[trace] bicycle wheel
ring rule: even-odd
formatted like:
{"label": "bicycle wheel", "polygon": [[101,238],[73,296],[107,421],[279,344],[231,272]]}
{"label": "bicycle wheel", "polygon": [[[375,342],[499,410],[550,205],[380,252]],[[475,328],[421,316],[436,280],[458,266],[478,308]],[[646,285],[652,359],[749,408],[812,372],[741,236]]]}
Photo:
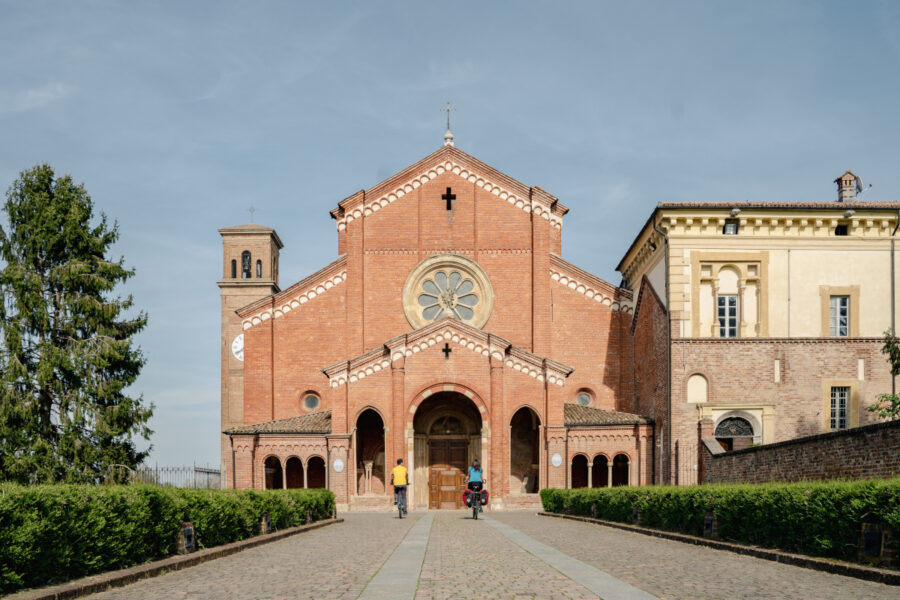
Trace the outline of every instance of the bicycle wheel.
{"label": "bicycle wheel", "polygon": [[479,506],[478,502],[476,501],[477,499],[473,493],[472,505],[473,507],[473,519],[478,520]]}
{"label": "bicycle wheel", "polygon": [[398,498],[398,502],[397,502],[399,517],[401,519],[403,518],[403,514],[404,510],[403,511],[404,499],[403,494],[400,494]]}

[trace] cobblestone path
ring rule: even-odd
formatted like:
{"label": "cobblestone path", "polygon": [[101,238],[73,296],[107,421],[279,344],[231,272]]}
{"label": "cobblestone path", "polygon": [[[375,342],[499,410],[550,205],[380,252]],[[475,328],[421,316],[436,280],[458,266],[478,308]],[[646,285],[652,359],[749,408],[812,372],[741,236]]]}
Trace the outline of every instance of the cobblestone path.
{"label": "cobblestone path", "polygon": [[484,521],[472,521],[465,512],[434,512],[420,523],[422,512],[401,521],[393,514],[345,514],[345,523],[326,527],[97,595],[92,599],[272,599],[401,598],[378,585],[394,576],[418,579],[414,597],[418,600],[436,600],[465,598],[516,599],[596,598],[599,588],[605,598],[720,599],[748,598],[874,599],[900,599],[898,588],[598,526],[522,513],[489,513]]}
{"label": "cobblestone path", "polygon": [[492,513],[493,518],[594,567],[663,599],[680,599],[729,600],[738,599],[891,600],[900,600],[900,589],[894,587],[722,551],[600,526],[525,513]]}

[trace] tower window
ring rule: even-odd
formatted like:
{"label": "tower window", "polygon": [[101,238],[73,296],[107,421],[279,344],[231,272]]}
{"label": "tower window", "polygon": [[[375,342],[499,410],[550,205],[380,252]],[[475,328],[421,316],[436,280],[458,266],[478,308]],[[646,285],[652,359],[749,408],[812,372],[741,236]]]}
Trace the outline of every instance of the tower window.
{"label": "tower window", "polygon": [[848,236],[848,225],[844,224],[840,224],[836,226],[835,231],[835,236]]}
{"label": "tower window", "polygon": [[232,279],[237,278],[237,263],[235,259],[231,259],[231,277]]}
{"label": "tower window", "polygon": [[256,265],[256,277],[258,278],[262,278],[262,264],[261,260],[257,260]]}
{"label": "tower window", "polygon": [[242,263],[241,267],[242,273],[242,278],[247,279],[251,278],[251,264],[252,260],[250,251],[246,250],[242,252]]}
{"label": "tower window", "polygon": [[725,235],[737,235],[738,231],[738,227],[739,223],[737,219],[726,219],[723,229],[722,233]]}

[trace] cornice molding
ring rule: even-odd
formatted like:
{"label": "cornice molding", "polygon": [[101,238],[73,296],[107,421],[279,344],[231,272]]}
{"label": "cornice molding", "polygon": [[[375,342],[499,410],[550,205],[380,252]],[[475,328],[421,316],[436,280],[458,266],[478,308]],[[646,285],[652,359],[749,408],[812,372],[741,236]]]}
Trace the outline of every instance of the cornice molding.
{"label": "cornice molding", "polygon": [[291,286],[282,292],[262,299],[235,311],[242,319],[242,329],[246,330],[272,318],[279,318],[346,281],[347,276],[346,265],[346,255],[310,276]]}
{"label": "cornice molding", "polygon": [[331,213],[337,222],[337,231],[343,231],[354,220],[371,215],[439,176],[445,173],[454,173],[464,180],[474,184],[495,196],[524,211],[541,217],[557,229],[561,229],[563,216],[567,209],[559,204],[554,197],[537,187],[516,191],[506,182],[501,182],[505,177],[486,174],[476,166],[465,165],[462,161],[441,155],[438,162],[430,166],[423,166],[414,174],[398,185],[391,186],[388,191],[375,195],[373,200],[363,200],[368,192],[360,192],[346,199]]}
{"label": "cornice molding", "polygon": [[633,295],[630,291],[615,287],[607,282],[574,266],[555,255],[551,254],[550,268],[549,272],[552,280],[614,310],[621,311],[626,314],[631,313],[633,309]]}
{"label": "cornice molding", "polygon": [[511,343],[503,338],[480,330],[454,319],[446,318],[406,335],[399,336],[385,342],[381,348],[377,348],[348,361],[343,361],[325,368],[323,372],[329,380],[330,387],[335,388],[342,385],[355,383],[367,377],[389,369],[391,364],[443,343],[451,344],[457,349],[465,349],[485,357],[504,362],[505,366],[540,381],[554,385],[563,386],[567,377],[573,372],[572,368],[550,359],[543,358],[529,352],[513,347]]}

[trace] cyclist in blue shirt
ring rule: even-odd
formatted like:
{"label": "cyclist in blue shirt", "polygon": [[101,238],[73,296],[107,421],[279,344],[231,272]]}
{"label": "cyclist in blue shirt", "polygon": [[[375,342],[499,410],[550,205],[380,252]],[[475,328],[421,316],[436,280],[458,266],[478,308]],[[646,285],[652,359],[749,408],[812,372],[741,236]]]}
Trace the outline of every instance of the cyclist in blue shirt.
{"label": "cyclist in blue shirt", "polygon": [[485,482],[479,459],[475,458],[472,463],[472,464],[468,469],[466,483],[468,489],[475,493],[477,498],[479,496]]}

